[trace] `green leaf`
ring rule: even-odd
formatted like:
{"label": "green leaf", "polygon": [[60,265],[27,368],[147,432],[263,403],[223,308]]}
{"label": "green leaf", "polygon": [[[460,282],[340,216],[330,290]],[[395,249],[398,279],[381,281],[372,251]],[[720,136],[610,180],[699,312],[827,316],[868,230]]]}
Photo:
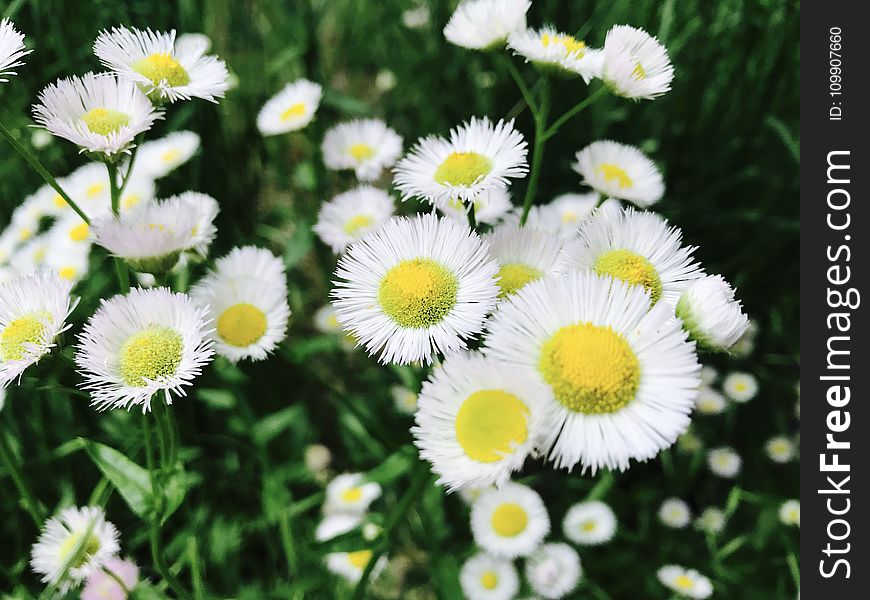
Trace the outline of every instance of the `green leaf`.
{"label": "green leaf", "polygon": [[252,429],[252,436],[255,442],[259,445],[264,445],[304,418],[304,410],[302,405],[295,405],[275,412],[261,419],[255,423]]}
{"label": "green leaf", "polygon": [[174,471],[167,480],[163,490],[163,503],[164,509],[161,518],[161,523],[165,523],[174,512],[180,507],[184,500],[189,489],[199,482],[199,478],[184,471],[183,466],[178,462]]}
{"label": "green leaf", "polygon": [[229,410],[235,408],[236,404],[236,396],[231,392],[224,389],[213,389],[207,388],[197,390],[197,394],[200,400],[208,404],[211,408],[223,410]]}
{"label": "green leaf", "polygon": [[139,466],[120,452],[108,446],[88,440],[82,439],[86,451],[91,459],[109,481],[113,484],[132,511],[139,517],[147,518],[154,505],[150,477],[146,469]]}
{"label": "green leaf", "polygon": [[367,473],[367,480],[381,484],[387,484],[393,481],[409,471],[411,467],[416,461],[416,449],[412,446],[406,445],[387,457],[382,463]]}

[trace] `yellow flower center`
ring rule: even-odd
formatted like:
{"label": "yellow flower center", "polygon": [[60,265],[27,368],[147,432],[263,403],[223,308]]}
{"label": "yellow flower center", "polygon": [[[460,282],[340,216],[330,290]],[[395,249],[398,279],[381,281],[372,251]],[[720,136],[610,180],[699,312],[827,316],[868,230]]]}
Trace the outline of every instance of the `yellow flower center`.
{"label": "yellow flower center", "polygon": [[351,146],[348,150],[350,154],[356,161],[360,162],[373,157],[375,154],[375,149],[365,143],[359,143]]}
{"label": "yellow flower center", "polygon": [[72,228],[69,232],[69,236],[72,241],[80,242],[86,240],[89,235],[89,224],[82,222],[84,223],[79,224]]}
{"label": "yellow flower center", "polygon": [[563,47],[567,54],[571,55],[575,55],[575,58],[582,58],[585,53],[586,45],[582,40],[578,40],[572,36],[560,34],[554,35],[544,33],[540,41],[545,48],[555,44]]}
{"label": "yellow flower center", "polygon": [[141,195],[135,193],[126,195],[122,199],[122,204],[124,208],[128,209],[138,205],[141,200]]}
{"label": "yellow flower center", "polygon": [[342,499],[347,502],[355,502],[359,501],[362,497],[362,490],[359,486],[355,486],[343,491],[341,495]]}
{"label": "yellow flower center", "polygon": [[[58,551],[58,556],[62,564],[71,558],[79,547],[83,536],[85,532],[77,532],[68,536],[61,545]],[[87,563],[91,556],[100,550],[100,540],[95,536],[90,534],[85,542],[83,551],[79,557],[68,566],[71,568],[80,568]]]}
{"label": "yellow flower center", "polygon": [[181,154],[178,149],[173,148],[166,151],[161,155],[160,160],[165,163],[171,163],[177,160]]}
{"label": "yellow flower center", "polygon": [[63,197],[59,194],[56,194],[53,199],[53,202],[56,208],[67,208],[68,206],[66,202]]}
{"label": "yellow flower center", "polygon": [[492,164],[488,157],[475,152],[452,152],[438,167],[434,175],[435,182],[453,186],[470,186],[486,176],[492,170]]}
{"label": "yellow flower center", "polygon": [[504,503],[497,507],[492,516],[492,527],[497,534],[503,537],[513,537],[525,530],[528,520],[528,516],[523,507],[515,503]]}
{"label": "yellow flower center", "polygon": [[685,574],[681,574],[675,578],[675,583],[677,587],[683,590],[689,590],[694,587],[694,583],[692,579]]}
{"label": "yellow flower center", "polygon": [[457,277],[443,266],[431,259],[417,258],[403,261],[388,271],[381,281],[378,298],[382,309],[387,316],[403,327],[412,328],[425,328],[440,322],[456,304],[458,285]]}
{"label": "yellow flower center", "polygon": [[457,413],[455,424],[457,439],[461,447],[470,458],[479,462],[490,463],[498,461],[511,453],[513,445],[525,443],[528,433],[528,407],[516,396],[501,390],[483,390],[472,393],[464,402]]}
{"label": "yellow flower center", "polygon": [[105,184],[101,183],[93,183],[86,188],[85,193],[88,198],[92,199],[101,194],[105,188]]}
{"label": "yellow flower center", "polygon": [[168,53],[154,53],[134,63],[132,66],[135,71],[148,79],[156,85],[164,81],[170,86],[175,87],[184,86],[190,83],[190,78],[188,73],[180,63]]}
{"label": "yellow flower center", "polygon": [[609,327],[597,326],[589,323],[564,326],[542,345],[539,363],[539,369],[546,382],[551,386],[558,401],[569,410],[585,414],[600,414],[616,412],[628,405],[634,398],[640,381],[640,366],[637,358],[629,344]]}
{"label": "yellow flower center", "polygon": [[590,519],[582,523],[581,528],[584,532],[592,532],[596,529],[597,525],[594,520]]}
{"label": "yellow flower center", "polygon": [[156,380],[160,378],[172,376],[181,362],[183,347],[183,337],[170,327],[154,326],[131,336],[122,346],[120,352],[119,371],[124,381],[127,385],[135,387],[143,387],[148,384],[146,380]]}
{"label": "yellow flower center", "polygon": [[594,271],[600,275],[609,275],[633,285],[639,285],[643,287],[650,293],[652,306],[661,298],[663,289],[660,277],[654,266],[644,257],[629,250],[623,249],[617,249],[606,252],[599,256],[594,265]]}
{"label": "yellow flower center", "polygon": [[747,390],[748,386],[745,382],[739,381],[741,382],[736,382],[734,385],[734,390],[738,392],[742,392]]}
{"label": "yellow flower center", "polygon": [[647,74],[645,70],[642,66],[639,61],[638,61],[632,73],[637,80],[641,80],[645,78]]}
{"label": "yellow flower center", "polygon": [[301,102],[292,105],[282,112],[280,119],[283,123],[293,118],[300,117],[305,113],[305,104]]}
{"label": "yellow flower center", "polygon": [[374,220],[371,216],[363,214],[359,214],[346,221],[343,228],[345,233],[353,237],[358,237],[363,230],[369,227],[373,224]]}
{"label": "yellow flower center", "polygon": [[43,342],[46,322],[50,317],[49,313],[41,312],[22,316],[10,322],[0,334],[0,356],[4,361],[17,360],[24,358],[29,344],[39,344]]}
{"label": "yellow flower center", "polygon": [[83,115],[82,119],[89,130],[96,134],[105,136],[116,132],[129,123],[130,119],[129,115],[112,109],[100,108],[94,108]]}
{"label": "yellow flower center", "polygon": [[616,164],[610,163],[603,163],[598,166],[598,170],[604,178],[605,182],[609,183],[614,182],[622,189],[633,187],[633,181],[625,170]]}
{"label": "yellow flower center", "polygon": [[481,574],[480,581],[481,585],[485,588],[491,590],[496,588],[498,584],[498,578],[496,573],[492,571],[486,571]]}
{"label": "yellow flower center", "polygon": [[496,277],[498,286],[501,290],[499,296],[503,298],[517,292],[527,284],[542,277],[543,273],[537,269],[521,263],[507,263],[500,266],[499,270]]}
{"label": "yellow flower center", "polygon": [[246,347],[260,339],[266,330],[267,324],[266,316],[259,308],[247,303],[241,303],[228,307],[219,317],[217,323],[217,331],[222,340],[230,345],[238,347]]}
{"label": "yellow flower center", "polygon": [[20,241],[24,241],[28,239],[32,236],[33,232],[30,228],[22,228],[19,232],[19,237]]}
{"label": "yellow flower center", "polygon": [[351,565],[358,569],[365,569],[371,559],[373,554],[371,550],[366,549],[348,553],[347,558]]}
{"label": "yellow flower center", "polygon": [[561,219],[564,224],[575,223],[578,219],[579,215],[573,211],[565,211],[562,215]]}
{"label": "yellow flower center", "polygon": [[59,276],[64,279],[68,280],[72,280],[76,275],[77,271],[74,267],[68,266],[61,268],[58,272]]}

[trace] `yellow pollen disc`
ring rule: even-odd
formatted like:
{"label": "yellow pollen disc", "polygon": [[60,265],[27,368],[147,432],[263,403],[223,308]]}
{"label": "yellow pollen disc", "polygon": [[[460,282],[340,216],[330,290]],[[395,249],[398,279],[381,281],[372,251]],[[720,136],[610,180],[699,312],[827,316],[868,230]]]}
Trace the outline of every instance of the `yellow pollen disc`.
{"label": "yellow pollen disc", "polygon": [[[63,542],[58,550],[58,556],[62,564],[71,558],[79,547],[84,532],[80,532],[69,535],[65,541]],[[81,568],[100,548],[100,543],[98,538],[93,535],[89,535],[81,555],[77,560],[70,564],[70,568]]]}
{"label": "yellow pollen disc", "polygon": [[352,487],[342,492],[341,496],[344,501],[349,502],[355,502],[359,501],[362,497],[362,489],[359,487]]}
{"label": "yellow pollen disc", "polygon": [[572,36],[568,35],[559,35],[543,34],[541,40],[542,45],[546,48],[552,45],[559,45],[563,47],[568,54],[575,55],[576,58],[582,58],[585,53],[586,45],[582,40],[578,40]]}
{"label": "yellow pollen disc", "polygon": [[492,527],[497,534],[503,537],[513,537],[519,534],[525,530],[528,520],[527,514],[523,507],[515,503],[503,503],[493,512],[492,519]]}
{"label": "yellow pollen disc", "polygon": [[21,241],[25,241],[31,237],[33,233],[31,229],[27,228],[22,228],[19,232],[19,238]]}
{"label": "yellow pollen disc", "polygon": [[747,385],[743,382],[739,382],[735,384],[734,385],[734,390],[738,392],[742,392],[747,390]]}
{"label": "yellow pollen disc", "polygon": [[179,157],[181,153],[178,149],[173,148],[166,151],[161,155],[160,160],[165,163],[170,163],[176,161]]}
{"label": "yellow pollen disc", "polygon": [[348,553],[347,558],[351,565],[358,569],[365,569],[371,559],[373,554],[371,550],[362,550]]}
{"label": "yellow pollen disc", "polygon": [[41,247],[35,251],[34,256],[34,260],[38,263],[42,263],[44,259],[47,252],[46,248]]}
{"label": "yellow pollen disc", "polygon": [[635,79],[640,80],[646,78],[646,72],[640,63],[641,62],[637,62],[634,70],[632,71],[632,75],[634,75]]}
{"label": "yellow pollen disc", "polygon": [[103,192],[105,188],[105,184],[101,183],[94,183],[86,188],[85,193],[88,198],[94,198]]}
{"label": "yellow pollen disc", "polygon": [[582,523],[581,528],[584,532],[591,532],[595,530],[597,526],[596,522],[593,520],[588,520]]}
{"label": "yellow pollen disc", "polygon": [[374,221],[372,217],[368,215],[361,214],[353,217],[345,222],[343,229],[345,233],[353,237],[358,237],[361,232],[372,225]]}
{"label": "yellow pollen disc", "polygon": [[626,171],[617,165],[610,163],[603,163],[598,166],[598,170],[602,175],[606,183],[616,182],[620,189],[630,188],[633,187],[633,182]]}
{"label": "yellow pollen disc", "polygon": [[104,136],[115,133],[130,122],[130,117],[126,114],[112,109],[100,108],[94,108],[86,113],[81,117],[88,129],[93,133]]}
{"label": "yellow pollen disc", "polygon": [[542,277],[543,273],[539,270],[524,264],[518,263],[507,263],[500,266],[499,270],[496,277],[497,283],[501,291],[499,296],[503,298],[517,292],[527,284]]}
{"label": "yellow pollen disc", "polygon": [[74,267],[67,266],[60,269],[58,273],[61,278],[68,280],[72,280],[75,276],[77,272]]}
{"label": "yellow pollen disc", "polygon": [[286,109],[280,116],[280,121],[285,122],[293,118],[302,116],[305,112],[305,104],[300,102],[293,105]]}
{"label": "yellow pollen disc", "polygon": [[558,401],[569,410],[585,414],[601,414],[615,412],[625,407],[634,399],[640,381],[640,368],[638,359],[627,342],[610,328],[584,323],[563,327],[542,345],[539,363],[539,369],[546,382],[551,386]]}
{"label": "yellow pollen disc", "polygon": [[81,223],[72,228],[69,232],[69,236],[72,241],[80,242],[86,240],[89,235],[89,227],[87,223]]}
{"label": "yellow pollen disc", "polygon": [[514,395],[501,390],[483,390],[472,393],[464,402],[457,413],[455,424],[457,439],[461,447],[470,458],[479,462],[490,463],[498,461],[511,453],[513,445],[525,443],[528,435],[528,417],[529,411],[526,405]]}
{"label": "yellow pollen disc", "polygon": [[694,584],[693,580],[686,575],[682,574],[675,578],[675,583],[678,588],[685,590],[689,590],[693,588]]}
{"label": "yellow pollen disc", "polygon": [[492,162],[485,156],[475,152],[452,152],[439,166],[434,175],[435,182],[453,186],[470,186],[485,177],[492,170]]}
{"label": "yellow pollen disc", "polygon": [[63,197],[58,194],[56,194],[53,199],[53,201],[54,205],[58,208],[65,208],[68,206],[66,202]]}
{"label": "yellow pollen disc", "polygon": [[22,359],[25,355],[28,344],[40,344],[45,333],[45,320],[51,317],[47,314],[32,313],[11,321],[0,334],[0,358],[5,361]]}
{"label": "yellow pollen disc", "polygon": [[561,219],[564,224],[573,223],[577,221],[579,216],[576,212],[572,211],[567,211],[562,214],[562,219]]}
{"label": "yellow pollen disc", "polygon": [[597,258],[593,270],[600,275],[609,275],[633,285],[639,285],[643,287],[650,293],[652,306],[661,298],[663,289],[661,280],[655,268],[645,257],[625,249],[616,249],[604,253]]}
{"label": "yellow pollen disc", "polygon": [[119,365],[119,371],[125,383],[130,386],[137,387],[142,387],[147,384],[146,380],[155,380],[162,377],[169,377],[174,374],[182,359],[183,339],[181,335],[171,328],[158,326],[154,326],[131,336],[121,347]]}
{"label": "yellow pollen disc", "polygon": [[217,332],[223,341],[230,345],[238,347],[245,347],[259,340],[266,331],[267,321],[265,314],[259,308],[247,303],[240,303],[227,308],[219,317],[217,323]]}
{"label": "yellow pollen disc", "polygon": [[382,309],[386,315],[401,326],[408,328],[425,328],[440,322],[456,304],[458,282],[455,275],[438,263],[430,259],[417,258],[403,261],[388,271],[381,282],[378,297]]}
{"label": "yellow pollen disc", "polygon": [[495,572],[491,571],[485,571],[480,578],[480,582],[483,587],[487,589],[491,590],[496,588],[498,584],[498,578]]}
{"label": "yellow pollen disc", "polygon": [[148,79],[155,84],[159,84],[164,81],[170,86],[175,87],[187,85],[190,81],[190,77],[184,67],[168,53],[155,53],[136,62],[132,66],[135,71]]}
{"label": "yellow pollen disc", "polygon": [[348,151],[354,159],[360,162],[373,157],[375,154],[375,149],[365,143],[359,143],[351,146]]}
{"label": "yellow pollen disc", "polygon": [[127,194],[122,199],[122,203],[123,207],[128,209],[133,207],[137,205],[141,200],[141,196],[138,194]]}

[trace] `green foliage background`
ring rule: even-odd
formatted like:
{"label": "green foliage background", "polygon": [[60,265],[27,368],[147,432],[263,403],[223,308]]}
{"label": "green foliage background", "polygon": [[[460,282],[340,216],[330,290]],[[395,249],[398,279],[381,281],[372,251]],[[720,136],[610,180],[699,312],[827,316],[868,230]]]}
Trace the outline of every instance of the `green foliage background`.
{"label": "green foliage background", "polygon": [[[189,128],[203,136],[200,155],[159,184],[160,196],[192,189],[215,195],[222,207],[212,257],[244,242],[268,246],[287,260],[292,317],[288,340],[270,361],[234,367],[220,359],[172,409],[180,425],[189,489],[180,508],[163,530],[170,562],[181,566],[184,581],[215,598],[329,598],[346,593],[320,566],[324,549],[311,543],[322,487],[303,467],[303,448],[314,441],[331,447],[337,472],[378,469],[386,491],[375,512],[388,515],[408,483],[416,453],[408,453],[410,419],[394,412],[387,388],[410,373],[378,366],[360,352],[345,353],[335,339],[315,333],[310,315],[326,301],[334,258],[309,232],[321,202],[352,185],[351,177],[324,172],[317,150],[325,128],[341,120],[366,115],[382,117],[411,144],[418,136],[444,132],[471,115],[517,116],[519,129],[530,137],[533,125],[506,70],[493,58],[449,45],[439,32],[456,3],[432,0],[430,24],[419,30],[403,27],[400,14],[412,5],[401,0],[93,1],[52,2],[22,0],[0,5],[0,13],[13,18],[34,50],[16,78],[0,87],[0,119],[28,141],[29,108],[41,88],[58,77],[100,69],[90,47],[100,29],[118,24],[206,33],[240,83],[217,107],[200,101],[173,106],[153,134]],[[576,598],[667,598],[655,575],[656,568],[670,562],[692,566],[713,578],[719,598],[786,598],[796,594],[797,529],[787,531],[775,521],[778,502],[798,495],[798,465],[775,466],[764,457],[763,444],[771,435],[796,431],[793,413],[799,351],[798,327],[798,3],[785,0],[571,0],[534,1],[529,24],[551,22],[599,46],[611,24],[628,23],[654,32],[668,47],[677,70],[672,92],[659,100],[635,104],[609,96],[574,120],[548,144],[537,203],[579,188],[578,176],[569,168],[575,151],[601,136],[640,146],[663,167],[668,191],[658,210],[681,227],[708,270],[730,279],[761,330],[754,355],[741,364],[718,358],[711,362],[721,369],[740,367],[760,377],[760,397],[719,417],[698,417],[696,429],[708,446],[731,445],[744,456],[744,471],[735,484],[710,477],[699,454],[672,452],[613,478],[556,472],[530,464],[522,476],[544,496],[556,525],[569,505],[596,489],[620,518],[620,534],[611,545],[581,552],[586,578]],[[105,443],[142,462],[137,442],[140,414],[117,411],[97,415],[74,389],[79,377],[54,356],[28,372],[20,388],[11,387],[0,421],[46,509],[85,503],[101,477],[78,437]],[[390,554],[406,553],[412,562],[401,597],[458,597],[457,567],[472,550],[466,507],[432,487],[393,538]],[[37,531],[20,507],[7,473],[0,471],[0,591],[23,598],[42,589],[25,565]],[[265,140],[256,132],[255,117],[264,100],[300,75],[321,82],[327,91],[315,124],[301,133]],[[733,515],[719,540],[695,532],[666,530],[654,520],[658,504],[671,494],[686,498],[695,509],[732,502]],[[5,145],[0,145],[0,222],[41,183]],[[108,497],[108,516],[122,531],[122,546],[154,581],[144,528],[116,493]],[[95,251],[90,277],[75,290],[83,299],[73,316],[74,332],[95,308],[99,297],[115,293],[110,261]],[[55,174],[64,175],[83,162],[70,144],[58,140],[39,154]],[[554,115],[568,109],[587,93],[581,82],[559,82],[554,89]],[[396,88],[379,93],[373,79],[384,68],[396,74]],[[295,552],[288,567],[283,551],[289,535]],[[529,81],[534,71],[520,65]]]}

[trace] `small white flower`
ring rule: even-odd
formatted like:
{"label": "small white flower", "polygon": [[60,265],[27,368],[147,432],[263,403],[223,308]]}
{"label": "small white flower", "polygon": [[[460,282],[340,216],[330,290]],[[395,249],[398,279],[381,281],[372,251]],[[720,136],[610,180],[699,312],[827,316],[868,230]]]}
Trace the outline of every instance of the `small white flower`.
{"label": "small white flower", "polygon": [[616,25],[607,33],[604,46],[603,67],[603,79],[613,94],[632,99],[653,99],[669,91],[674,74],[674,70],[665,48],[657,39],[641,29],[625,25]]}
{"label": "small white flower", "polygon": [[669,528],[682,529],[689,525],[691,518],[691,512],[687,503],[681,499],[677,498],[667,498],[661,505],[658,512],[658,517],[661,523]]}
{"label": "small white flower", "polygon": [[682,596],[698,600],[703,600],[710,597],[713,592],[713,587],[709,579],[693,569],[689,569],[676,565],[666,565],[658,570],[657,575],[660,582],[666,587]]}
{"label": "small white flower", "polygon": [[61,243],[49,235],[49,245],[44,257],[44,267],[54,270],[62,280],[75,283],[85,278],[89,269],[90,243],[72,244]]}
{"label": "small white flower", "polygon": [[228,71],[223,61],[214,56],[206,56],[207,47],[200,43],[176,44],[176,31],[164,32],[117,27],[110,30],[102,31],[94,44],[94,52],[104,66],[123,78],[135,83],[155,102],[185,100],[199,98],[214,102],[223,96],[228,87]]}
{"label": "small white flower", "polygon": [[741,470],[742,460],[738,453],[731,448],[727,447],[722,447],[709,450],[707,457],[707,463],[710,470],[714,475],[729,479],[736,477]]}
{"label": "small white flower", "polygon": [[342,332],[341,324],[338,321],[334,307],[328,303],[315,311],[313,319],[315,328],[322,333],[332,334]]}
{"label": "small white flower", "polygon": [[304,453],[304,462],[307,469],[316,474],[325,472],[332,460],[332,455],[328,447],[322,444],[313,444],[306,446]]}
{"label": "small white flower", "polygon": [[394,165],[402,153],[402,138],[382,121],[377,119],[358,119],[336,125],[326,132],[322,145],[323,160],[327,168],[334,170],[354,169],[358,181],[370,182],[379,178],[383,169]]}
{"label": "small white flower", "polygon": [[757,380],[753,375],[743,372],[732,372],[727,375],[723,381],[723,389],[725,394],[734,402],[743,403],[750,401],[755,397],[758,391],[758,385]]}
{"label": "small white flower", "polygon": [[774,462],[782,464],[790,462],[795,456],[796,450],[794,442],[789,438],[785,436],[776,436],[765,442],[765,450],[769,459]]}
{"label": "small white flower", "polygon": [[5,82],[9,81],[5,77],[18,74],[13,69],[24,64],[21,60],[25,55],[31,52],[30,50],[25,50],[24,39],[24,35],[17,30],[12,22],[5,18],[0,21],[0,82]]}
{"label": "small white flower", "polygon": [[[137,565],[130,560],[125,560],[115,557],[106,561],[101,570],[97,570],[91,573],[81,594],[81,600],[127,600],[129,592],[133,590],[139,581],[139,570]],[[123,589],[118,580],[123,583]]]}
{"label": "small white flower", "polygon": [[307,126],[313,119],[318,108],[322,95],[322,87],[318,84],[304,79],[300,79],[287,85],[277,94],[266,102],[257,116],[257,126],[262,135],[266,136],[282,134],[298,130]]}
{"label": "small white flower", "polygon": [[610,541],[615,534],[617,526],[617,519],[611,508],[604,502],[593,500],[578,503],[572,506],[565,515],[562,525],[563,534],[570,541],[579,545],[599,545]]}
{"label": "small white flower", "polygon": [[717,275],[704,277],[690,282],[682,294],[676,306],[676,314],[683,322],[684,327],[701,348],[713,351],[724,351],[734,345],[745,332],[749,323],[748,317],[743,312],[739,301],[734,298],[735,292],[723,278]]}
{"label": "small white flower", "polygon": [[57,515],[46,521],[37,541],[33,546],[30,564],[33,571],[40,575],[44,583],[54,585],[63,593],[76,586],[93,573],[98,571],[119,551],[118,532],[113,524],[105,520],[105,515],[102,508],[89,506],[81,508],[70,507],[63,510]]}
{"label": "small white flower", "polygon": [[88,321],[78,338],[75,361],[85,381],[81,388],[91,393],[92,403],[98,410],[141,405],[144,413],[150,410],[152,397],[162,390],[167,404],[171,404],[173,394],[185,396],[184,386],[189,386],[214,354],[213,343],[209,338],[205,311],[197,307],[188,296],[164,288],[140,289],[136,288],[125,295],[118,295],[103,301],[99,309]]}
{"label": "small white flower", "polygon": [[83,76],[61,79],[45,88],[39,95],[39,103],[33,106],[34,120],[52,134],[70,141],[78,146],[82,152],[88,152],[105,159],[114,159],[117,155],[129,152],[137,135],[150,129],[155,120],[162,118],[162,112],[155,109],[142,92],[132,83],[107,74],[88,73]]}
{"label": "small white flower", "polygon": [[643,208],[648,207],[658,202],[664,194],[664,183],[661,174],[655,164],[642,152],[636,147],[609,140],[602,140],[591,143],[576,154],[576,162],[572,165],[574,170],[582,176],[582,182],[604,196],[625,200]]}
{"label": "small white flower", "polygon": [[510,559],[531,554],[541,543],[550,530],[550,520],[545,506],[540,496],[529,487],[512,482],[507,482],[501,488],[484,491],[473,505],[471,511],[471,528],[476,544],[492,555]]}
{"label": "small white flower", "polygon": [[778,513],[779,519],[783,524],[793,526],[800,526],[800,504],[799,500],[792,499],[786,501],[781,504]]}
{"label": "small white flower", "polygon": [[196,153],[200,146],[200,136],[193,131],[177,131],[159,139],[143,143],[139,149],[134,167],[137,175],[158,179],[167,175],[172,171],[186,162]]}
{"label": "small white flower", "polygon": [[530,29],[514,32],[509,38],[508,45],[514,52],[544,71],[550,71],[567,76],[581,76],[586,83],[601,76],[603,59],[601,50],[588,47],[585,42],[570,35],[558,31],[552,27],[547,26],[539,30]]}
{"label": "small white flower", "polygon": [[363,238],[389,220],[395,210],[393,198],[383,190],[368,185],[364,185],[339,194],[321,206],[313,232],[337,254],[343,252],[348,245]]}
{"label": "small white flower", "polygon": [[509,35],[514,32],[526,28],[526,14],[531,5],[530,0],[462,0],[443,29],[443,34],[448,41],[458,46],[475,50],[493,50],[503,47]]}
{"label": "small white flower", "polygon": [[724,528],[726,519],[724,513],[721,509],[714,507],[707,507],[702,512],[700,516],[695,520],[694,525],[700,531],[710,534],[719,534]]}
{"label": "small white flower", "polygon": [[[373,557],[373,551],[368,549],[349,552],[339,552],[327,554],[325,560],[328,570],[351,583],[356,584],[361,578],[364,571]],[[387,557],[382,555],[375,564],[371,573],[372,579],[375,579],[387,564]]]}
{"label": "small white flower", "polygon": [[413,415],[417,408],[419,394],[403,386],[398,385],[390,386],[390,393],[394,401],[394,405],[399,412],[406,415]]}
{"label": "small white flower", "polygon": [[[599,201],[599,194],[591,192],[584,194],[567,193],[556,197],[549,204],[538,206],[538,218],[547,225],[542,226],[532,221],[531,216],[526,225],[544,228],[552,233],[556,233],[561,239],[566,240],[574,238],[580,224],[592,213]],[[604,202],[619,202],[614,200]]]}
{"label": "small white flower", "polygon": [[449,139],[437,136],[432,136],[419,140],[409,153],[399,161],[394,170],[395,176],[394,183],[401,193],[403,200],[413,197],[424,198],[437,207],[457,198],[465,202],[471,202],[482,193],[494,189],[503,189],[507,187],[511,178],[524,178],[528,170],[526,161],[527,144],[521,133],[515,130],[513,121],[493,123],[487,118],[472,117],[470,121],[451,130]]}
{"label": "small white flower", "polygon": [[317,526],[314,533],[315,540],[319,542],[324,542],[351,531],[361,525],[363,521],[363,515],[355,513],[333,513],[325,516]]}
{"label": "small white flower", "polygon": [[164,204],[172,204],[176,202],[193,212],[195,222],[190,241],[190,246],[186,249],[194,251],[204,258],[208,255],[208,250],[217,233],[214,221],[220,209],[216,199],[209,195],[197,192],[188,191],[164,200]]}
{"label": "small white flower", "polygon": [[702,385],[711,386],[715,383],[719,376],[718,371],[713,367],[708,365],[704,365],[701,370],[700,377]]}
{"label": "small white flower", "polygon": [[470,600],[511,600],[519,590],[519,578],[512,561],[482,553],[478,553],[467,560],[463,565],[460,572],[460,583],[464,594]]}
{"label": "small white flower", "polygon": [[347,473],[336,476],[328,485],[326,489],[326,501],[324,507],[324,514],[344,513],[361,514],[367,511],[371,503],[381,496],[381,486],[374,482],[366,481],[364,475],[360,473]]}
{"label": "small white flower", "polygon": [[505,298],[517,292],[529,283],[554,274],[557,259],[562,247],[561,240],[543,231],[528,227],[501,226],[483,237],[490,245],[491,254],[499,264],[499,270],[496,277],[500,290],[500,297]]}
{"label": "small white flower", "polygon": [[696,409],[700,414],[707,415],[714,415],[722,413],[726,409],[727,402],[724,396],[714,389],[703,384],[699,390],[696,402]]}
{"label": "small white flower", "polygon": [[43,129],[33,129],[31,136],[31,144],[35,149],[40,150],[50,145],[53,141],[52,135]]}
{"label": "small white flower", "polygon": [[402,16],[402,22],[404,26],[410,29],[420,29],[424,27],[429,23],[430,17],[430,9],[424,4],[420,4],[417,6],[403,11]]}
{"label": "small white flower", "polygon": [[464,201],[459,197],[451,199],[436,208],[443,214],[467,224],[468,214],[472,206],[474,207],[476,223],[481,224],[495,224],[513,208],[509,190],[502,188],[493,188],[480,194],[470,201]]}
{"label": "small white flower", "polygon": [[284,263],[277,257],[267,250],[254,246],[235,247],[229,254],[216,261],[215,270],[220,272],[226,277],[235,279],[243,277],[254,276],[264,280],[282,280],[286,277]]}
{"label": "small white flower", "polygon": [[70,327],[64,323],[77,303],[70,298],[71,283],[52,272],[39,272],[10,280],[0,285],[0,386],[4,387],[21,376],[25,369],[36,363],[55,346],[55,337]]}
{"label": "small white flower", "polygon": [[531,555],[526,560],[525,572],[526,578],[534,592],[545,599],[560,599],[571,593],[578,585],[582,572],[580,559],[576,551],[569,545],[562,543],[549,543],[541,546]]}

